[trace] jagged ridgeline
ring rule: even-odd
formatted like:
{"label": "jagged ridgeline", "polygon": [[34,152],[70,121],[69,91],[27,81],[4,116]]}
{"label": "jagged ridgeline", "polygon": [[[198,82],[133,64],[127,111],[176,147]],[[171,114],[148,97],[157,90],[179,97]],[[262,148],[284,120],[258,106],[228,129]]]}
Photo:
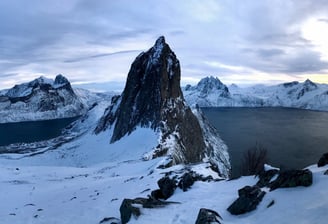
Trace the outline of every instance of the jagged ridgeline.
{"label": "jagged ridgeline", "polygon": [[76,94],[67,78],[60,74],[56,76],[55,80],[46,78],[42,76],[30,82],[17,85],[10,89],[0,92],[0,116],[4,119],[1,119],[0,123],[25,121],[54,119],[79,116],[87,112],[87,107]]}
{"label": "jagged ridgeline", "polygon": [[174,53],[166,42],[164,37],[159,37],[154,46],[147,51],[140,54],[132,64],[127,79],[126,85],[121,96],[114,97],[111,104],[106,110],[103,116],[100,120],[95,130],[96,134],[104,131],[109,128],[113,128],[113,133],[110,141],[112,143],[119,140],[124,136],[129,134],[139,127],[148,127],[159,133],[160,139],[158,145],[151,154],[151,158],[167,155],[172,157],[171,164],[188,163],[195,163],[207,160],[216,165],[222,176],[228,176],[230,169],[229,158],[226,145],[222,142],[213,128],[206,122],[198,109],[191,110],[185,101],[180,86],[180,65],[179,61]]}

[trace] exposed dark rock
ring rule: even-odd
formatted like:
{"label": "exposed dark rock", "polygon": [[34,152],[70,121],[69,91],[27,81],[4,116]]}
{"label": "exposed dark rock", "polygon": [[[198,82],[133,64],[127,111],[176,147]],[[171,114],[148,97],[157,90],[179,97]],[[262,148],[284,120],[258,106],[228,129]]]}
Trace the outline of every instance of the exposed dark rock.
{"label": "exposed dark rock", "polygon": [[207,182],[212,181],[216,181],[218,180],[214,180],[212,176],[209,176],[211,175],[205,177],[196,173],[197,172],[191,171],[187,171],[189,172],[184,173],[181,177],[178,183],[178,187],[182,189],[183,191],[187,191],[194,183],[194,182],[199,181]]}
{"label": "exposed dark rock", "polygon": [[318,86],[310,80],[308,78],[303,84],[303,85],[300,91],[298,92],[297,99],[299,99],[303,96],[304,96],[305,93],[312,91],[318,88]]}
{"label": "exposed dark rock", "polygon": [[313,180],[312,173],[310,170],[306,169],[307,170],[292,170],[280,172],[278,178],[272,182],[271,182],[269,186],[271,191],[276,189],[279,188],[287,188],[292,187],[303,186],[307,187],[311,185]]}
{"label": "exposed dark rock", "polygon": [[131,218],[132,215],[136,216],[134,217],[139,217],[141,213],[140,214],[140,209],[138,207],[134,207],[133,204],[135,203],[134,200],[130,199],[124,199],[120,207],[120,211],[121,219],[122,224],[128,223],[128,222]]}
{"label": "exposed dark rock", "polygon": [[267,209],[268,208],[274,205],[275,201],[273,200],[267,205]]}
{"label": "exposed dark rock", "polygon": [[273,169],[271,170],[269,170],[261,172],[258,176],[259,176],[259,181],[255,184],[261,188],[267,186],[270,182],[273,177],[279,173],[279,170]]}
{"label": "exposed dark rock", "polygon": [[163,196],[163,200],[164,198],[165,200],[172,196],[177,186],[175,180],[171,179],[168,177],[162,177],[157,183]]}
{"label": "exposed dark rock", "polygon": [[164,37],[160,37],[152,48],[146,52],[140,54],[132,64],[128,76],[125,88],[122,94],[122,98],[115,114],[116,122],[113,135],[111,141],[114,142],[118,140],[125,135],[131,133],[136,127],[138,125],[155,129],[159,127],[162,120],[165,120],[162,113],[162,109],[167,107],[168,102],[183,96],[180,87],[180,64],[174,53],[166,43]]}
{"label": "exposed dark rock", "polygon": [[60,85],[60,87],[69,85],[70,87],[70,84],[67,78],[65,77],[61,74],[60,74],[56,76],[55,79],[54,83],[55,87],[59,87]]}
{"label": "exposed dark rock", "polygon": [[286,88],[288,88],[299,84],[299,82],[297,81],[292,81],[294,82],[283,83],[282,85]]}
{"label": "exposed dark rock", "polygon": [[239,194],[239,198],[230,205],[227,210],[232,214],[234,215],[238,215],[246,213],[255,210],[257,206],[262,200],[265,194],[258,186],[252,186],[254,187],[248,186],[243,187],[245,188],[239,189],[238,194]]}
{"label": "exposed dark rock", "polygon": [[120,222],[120,220],[114,217],[106,217],[102,219],[99,223],[100,224],[106,223],[111,224],[119,224]]}
{"label": "exposed dark rock", "polygon": [[328,171],[327,169],[324,173],[324,175],[328,175]]}
{"label": "exposed dark rock", "polygon": [[181,178],[178,184],[179,188],[180,188],[184,191],[187,191],[194,183],[197,179],[197,177],[196,177],[194,172],[188,172],[184,174]]}
{"label": "exposed dark rock", "polygon": [[195,224],[203,224],[222,223],[218,220],[223,218],[216,212],[216,211],[204,208],[201,208],[199,211]]}
{"label": "exposed dark rock", "polygon": [[319,160],[317,164],[319,166],[317,167],[321,167],[324,166],[328,164],[328,153],[326,153],[322,155]]}
{"label": "exposed dark rock", "polygon": [[133,214],[137,219],[141,214],[140,209],[137,205],[142,205],[143,208],[156,208],[163,207],[169,204],[175,204],[178,202],[172,202],[162,201],[149,197],[151,198],[142,198],[128,199],[124,199],[120,207],[121,223],[124,224],[128,223],[132,216]]}
{"label": "exposed dark rock", "polygon": [[161,190],[159,189],[155,189],[157,190],[153,190],[151,193],[151,197],[157,199],[157,200],[160,199],[164,199],[164,196]]}
{"label": "exposed dark rock", "polygon": [[214,91],[220,90],[222,91],[215,92],[221,97],[230,97],[230,95],[228,87],[221,82],[218,78],[215,78],[212,76],[208,77],[206,77],[200,80],[201,81],[197,84],[196,89],[201,92],[202,96],[206,96],[210,93]]}

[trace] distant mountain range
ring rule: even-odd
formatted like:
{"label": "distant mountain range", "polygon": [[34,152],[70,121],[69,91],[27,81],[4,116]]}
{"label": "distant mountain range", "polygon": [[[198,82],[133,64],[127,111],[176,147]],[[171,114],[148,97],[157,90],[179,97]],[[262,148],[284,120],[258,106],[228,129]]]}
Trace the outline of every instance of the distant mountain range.
{"label": "distant mountain range", "polygon": [[190,105],[197,104],[202,107],[286,107],[306,109],[328,111],[328,85],[324,84],[318,84],[308,80],[304,82],[293,82],[285,83],[273,86],[267,86],[261,85],[245,88],[241,88],[234,84],[229,87],[225,85],[217,78],[211,77],[203,78],[196,86],[187,85],[183,90],[184,95],[186,100]]}
{"label": "distant mountain range", "polygon": [[85,90],[73,90],[69,81],[62,75],[57,75],[55,80],[49,79],[44,77],[40,77],[30,82],[17,85],[10,89],[0,91],[0,123],[42,120],[55,119],[62,118],[73,117],[85,114],[90,105],[95,99],[97,94],[92,94]]}
{"label": "distant mountain range", "polygon": [[[318,84],[308,80],[301,82],[296,81],[272,86],[257,85],[251,87],[243,88],[233,84],[228,87],[217,78],[212,76],[208,76],[200,80],[198,84],[194,86],[188,85],[182,89],[186,102],[190,105],[196,104],[201,107],[285,107],[306,109],[328,111],[328,85],[324,84]],[[40,77],[30,82],[17,85],[10,89],[0,91],[0,123],[43,120],[73,117],[85,114],[89,108],[95,103],[105,98],[109,98],[115,93],[94,93],[84,89],[78,88],[73,88],[67,78],[60,74],[54,80],[43,77]]]}

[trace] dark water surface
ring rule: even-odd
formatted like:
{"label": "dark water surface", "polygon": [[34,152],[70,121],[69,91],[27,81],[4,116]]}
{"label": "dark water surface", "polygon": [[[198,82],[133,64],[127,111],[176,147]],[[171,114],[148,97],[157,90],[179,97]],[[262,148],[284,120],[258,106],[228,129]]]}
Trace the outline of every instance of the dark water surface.
{"label": "dark water surface", "polygon": [[46,140],[59,136],[61,133],[62,129],[77,119],[77,117],[73,118],[69,118],[50,120],[40,121],[24,122],[12,123],[0,124],[0,146],[8,145],[14,143],[19,143],[23,142],[27,143],[39,141]]}
{"label": "dark water surface", "polygon": [[328,112],[322,112],[296,109],[278,108],[201,108],[209,120],[218,130],[222,139],[225,141],[228,146],[232,164],[233,176],[238,176],[240,172],[240,165],[244,151],[254,146],[258,143],[267,148],[268,152],[269,163],[274,166],[288,169],[293,168],[300,169],[312,164],[316,163],[322,154],[328,151]]}

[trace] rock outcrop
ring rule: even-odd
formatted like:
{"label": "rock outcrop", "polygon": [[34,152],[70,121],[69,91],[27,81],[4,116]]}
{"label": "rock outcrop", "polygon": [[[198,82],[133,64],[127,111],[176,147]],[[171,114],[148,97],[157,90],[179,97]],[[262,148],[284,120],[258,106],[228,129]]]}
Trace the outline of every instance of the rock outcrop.
{"label": "rock outcrop", "polygon": [[140,207],[145,208],[158,208],[163,207],[170,204],[179,204],[176,202],[161,201],[150,197],[151,198],[142,198],[128,199],[124,199],[121,204],[120,209],[121,223],[124,224],[128,223],[132,216],[132,215],[136,218],[138,218],[141,214]]}
{"label": "rock outcrop", "polygon": [[328,153],[326,153],[322,155],[319,160],[317,164],[318,167],[320,167],[324,166],[328,164]]}
{"label": "rock outcrop", "polygon": [[240,189],[239,188],[238,195],[239,193],[239,198],[231,204],[227,210],[232,214],[234,215],[238,215],[246,213],[255,210],[257,206],[262,200],[265,194],[265,192],[261,190],[258,186],[245,186],[244,188]]}
{"label": "rock outcrop", "polygon": [[311,171],[307,169],[303,170],[292,170],[281,172],[280,171],[279,175],[276,180],[275,180],[269,184],[270,188],[271,191],[276,189],[279,188],[287,188],[301,186],[308,187],[312,185],[313,180],[313,176]]}
{"label": "rock outcrop", "polygon": [[207,224],[216,223],[220,224],[222,223],[218,220],[222,219],[222,218],[216,211],[204,208],[201,208],[199,211],[195,224]]}
{"label": "rock outcrop", "polygon": [[[148,155],[148,159],[166,155],[171,156],[170,165],[184,163],[195,163],[204,161],[209,159],[221,168],[220,172],[223,177],[229,176],[230,166],[225,144],[219,139],[216,145],[206,140],[202,130],[200,122],[191,109],[185,102],[180,86],[180,63],[176,56],[165,41],[164,37],[159,37],[154,46],[147,51],[140,54],[131,65],[126,84],[122,95],[114,99],[111,106],[108,107],[95,130],[96,134],[104,131],[109,128],[113,128],[113,133],[110,142],[112,143],[131,133],[139,127],[145,127],[150,128],[159,133],[159,145]],[[222,159],[219,155],[224,154],[225,160],[225,164],[222,165]],[[207,133],[215,135],[218,133]]]}

